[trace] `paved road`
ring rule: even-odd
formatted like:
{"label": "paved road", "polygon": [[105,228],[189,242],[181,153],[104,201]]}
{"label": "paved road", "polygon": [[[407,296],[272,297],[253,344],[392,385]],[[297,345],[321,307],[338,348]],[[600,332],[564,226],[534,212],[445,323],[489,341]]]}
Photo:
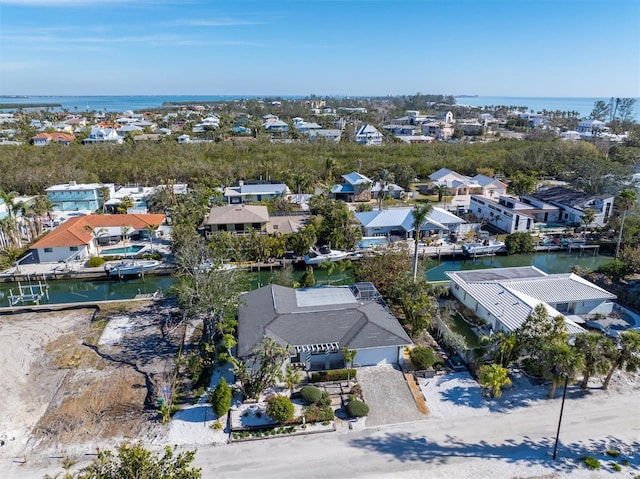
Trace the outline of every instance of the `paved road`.
{"label": "paved road", "polygon": [[[566,478],[589,479],[603,477],[633,477],[640,473],[640,401],[637,390],[615,395],[599,391],[590,397],[567,400],[561,433],[561,442],[556,463],[551,458],[560,405],[559,399],[511,413],[495,413],[480,417],[429,419],[418,422],[353,431],[243,443],[214,447],[199,447],[196,464],[203,469],[203,478],[239,478],[282,479],[291,477],[334,478],[419,478],[489,478],[493,479],[530,478]],[[578,457],[605,451],[611,447],[626,454],[634,466],[625,468],[624,473],[592,472],[577,464]],[[45,473],[59,473],[59,459],[47,459],[48,466],[32,464],[20,465],[7,458],[0,459],[0,478],[42,478]]]}
{"label": "paved road", "polygon": [[[237,444],[224,447],[199,449],[196,463],[204,470],[203,477],[231,478],[258,477],[262,479],[296,477],[356,477],[503,478],[544,476],[589,478],[602,477],[577,464],[578,457],[611,448],[629,452],[636,474],[640,473],[640,400],[636,392],[614,396],[603,393],[588,398],[567,400],[561,433],[561,442],[558,452],[559,461],[554,462],[551,457],[559,413],[560,400],[549,401],[541,406],[504,414],[492,414],[482,417],[458,419],[430,419],[420,422],[340,433]],[[634,477],[628,467],[624,477]]]}

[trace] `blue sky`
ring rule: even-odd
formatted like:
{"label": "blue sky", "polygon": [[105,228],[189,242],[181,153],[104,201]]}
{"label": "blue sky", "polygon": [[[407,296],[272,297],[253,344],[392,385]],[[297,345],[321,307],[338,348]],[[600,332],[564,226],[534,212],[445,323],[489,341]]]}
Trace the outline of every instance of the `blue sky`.
{"label": "blue sky", "polygon": [[0,0],[0,95],[118,95],[159,94],[242,95],[391,95],[425,93],[505,96],[640,97],[640,1],[636,0],[294,0]]}

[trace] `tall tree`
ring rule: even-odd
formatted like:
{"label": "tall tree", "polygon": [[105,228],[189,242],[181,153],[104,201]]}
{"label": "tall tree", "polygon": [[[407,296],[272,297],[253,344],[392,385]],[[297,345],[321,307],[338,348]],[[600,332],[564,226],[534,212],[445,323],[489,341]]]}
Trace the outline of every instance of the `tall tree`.
{"label": "tall tree", "polygon": [[581,355],[571,346],[562,340],[553,340],[544,345],[541,351],[541,362],[545,377],[551,380],[549,395],[549,399],[554,397],[557,386],[565,380],[572,380],[579,371],[583,369],[584,361]]}
{"label": "tall tree", "polygon": [[389,185],[395,181],[395,175],[391,172],[385,168],[380,171],[378,179],[380,189],[378,193],[378,210],[380,211],[382,208],[382,204],[385,198]]}
{"label": "tall tree", "polygon": [[636,330],[627,330],[619,334],[620,349],[616,349],[613,353],[612,360],[612,365],[606,377],[602,387],[605,390],[607,390],[611,379],[616,370],[624,368],[630,372],[636,372],[640,367],[640,331]]}
{"label": "tall tree", "polygon": [[637,205],[637,191],[630,189],[625,189],[619,193],[618,198],[618,205],[622,213],[618,237],[616,247],[615,257],[617,258],[619,254],[621,244],[624,225],[627,214],[630,209]]}
{"label": "tall tree", "polygon": [[413,272],[413,280],[416,281],[418,269],[418,254],[419,244],[422,234],[422,228],[426,222],[428,216],[433,208],[431,204],[425,204],[420,206],[416,206],[412,211],[413,219],[412,226],[414,234]]}
{"label": "tall tree", "polygon": [[577,335],[575,339],[575,347],[582,356],[584,364],[582,373],[583,377],[581,384],[581,388],[585,390],[588,388],[588,382],[591,376],[595,374],[603,374],[608,372],[611,367],[611,358],[614,353],[615,347],[615,343],[608,337],[598,332],[591,331]]}
{"label": "tall tree", "polygon": [[281,373],[282,367],[289,356],[289,347],[280,346],[271,338],[265,337],[261,341],[247,358],[243,360],[238,358],[232,358],[232,362],[234,371],[240,382],[240,389],[246,399],[258,399],[261,393],[266,389],[276,383]]}

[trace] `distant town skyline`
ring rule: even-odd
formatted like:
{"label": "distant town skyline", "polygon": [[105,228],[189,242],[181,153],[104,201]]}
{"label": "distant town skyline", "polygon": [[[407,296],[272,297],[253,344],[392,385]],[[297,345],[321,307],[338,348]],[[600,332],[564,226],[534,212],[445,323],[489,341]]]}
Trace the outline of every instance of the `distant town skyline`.
{"label": "distant town skyline", "polygon": [[256,0],[0,0],[0,95],[315,95],[368,96],[424,94],[547,97],[640,97],[640,2],[634,0],[331,0],[266,1]]}

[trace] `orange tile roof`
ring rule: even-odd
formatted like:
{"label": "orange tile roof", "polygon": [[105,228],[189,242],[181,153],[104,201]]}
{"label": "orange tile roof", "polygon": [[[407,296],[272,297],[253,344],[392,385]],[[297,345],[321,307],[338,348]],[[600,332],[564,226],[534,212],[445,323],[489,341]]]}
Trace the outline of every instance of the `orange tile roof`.
{"label": "orange tile roof", "polygon": [[163,223],[166,215],[160,214],[114,214],[112,215],[90,215],[70,218],[33,245],[30,247],[33,249],[49,247],[81,246],[89,244],[93,237],[91,232],[85,228],[89,226],[94,229],[113,227],[131,226],[135,230],[140,230],[150,225],[158,225]]}
{"label": "orange tile roof", "polygon": [[50,133],[42,132],[32,138],[35,139],[47,138],[54,141],[73,141],[75,138],[75,136],[70,134],[64,133]]}

